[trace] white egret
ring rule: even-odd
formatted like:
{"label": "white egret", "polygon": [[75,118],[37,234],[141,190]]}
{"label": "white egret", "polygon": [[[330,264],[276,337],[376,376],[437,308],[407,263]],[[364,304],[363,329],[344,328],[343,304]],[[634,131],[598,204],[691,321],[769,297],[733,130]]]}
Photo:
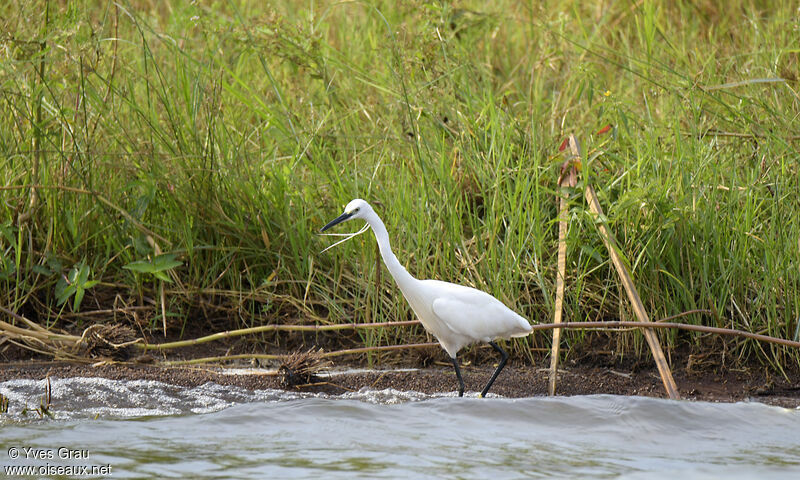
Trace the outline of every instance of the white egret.
{"label": "white egret", "polygon": [[458,394],[463,397],[464,385],[457,358],[458,351],[471,343],[486,342],[501,354],[501,361],[480,395],[484,397],[507,362],[508,354],[493,341],[499,338],[524,337],[533,330],[527,320],[510,309],[499,300],[487,293],[470,287],[436,280],[418,280],[406,271],[392,251],[387,230],[383,222],[368,203],[361,199],[355,199],[346,206],[344,213],[323,227],[321,232],[349,219],[364,219],[374,232],[383,261],[403,294],[427,331],[434,335],[451,358],[459,383]]}

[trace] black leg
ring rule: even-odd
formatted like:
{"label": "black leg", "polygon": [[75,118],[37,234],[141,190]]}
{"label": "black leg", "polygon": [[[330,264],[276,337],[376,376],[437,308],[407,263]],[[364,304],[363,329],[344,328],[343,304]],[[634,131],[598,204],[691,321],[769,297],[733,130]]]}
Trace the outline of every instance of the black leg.
{"label": "black leg", "polygon": [[493,342],[488,342],[492,347],[501,354],[501,360],[497,368],[490,379],[481,393],[481,397],[485,397],[489,390],[492,385],[501,371],[504,367],[508,359],[508,354],[499,346]]}
{"label": "black leg", "polygon": [[459,397],[463,397],[464,390],[465,388],[460,369],[457,358],[453,356],[452,361],[459,383],[459,387],[458,391],[459,393]]}

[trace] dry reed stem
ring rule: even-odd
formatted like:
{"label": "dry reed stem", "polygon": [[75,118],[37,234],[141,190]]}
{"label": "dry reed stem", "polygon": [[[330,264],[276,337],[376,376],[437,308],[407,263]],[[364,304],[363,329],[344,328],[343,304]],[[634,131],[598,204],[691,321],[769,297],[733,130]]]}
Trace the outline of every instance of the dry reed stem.
{"label": "dry reed stem", "polygon": [[586,322],[568,322],[532,325],[532,330],[567,329],[604,329],[611,330],[621,328],[641,328],[646,332],[652,329],[676,329],[694,331],[730,336],[748,338],[764,342],[795,348],[800,348],[800,342],[781,338],[734,329],[668,322],[656,321],[608,321]]}
{"label": "dry reed stem", "polygon": [[408,344],[371,347],[363,347],[327,352],[322,355],[327,358],[346,355],[350,355],[374,352],[381,352],[405,349],[437,347],[440,343],[436,342],[428,342],[426,343]]}
{"label": "dry reed stem", "polygon": [[[639,296],[635,286],[617,251],[616,243],[604,223],[598,223],[597,227],[606,245],[613,263],[616,268],[637,317],[642,322],[651,322]],[[646,329],[642,331],[649,345],[667,393],[671,399],[680,399],[680,395],[657,336],[653,331]],[[591,211],[601,218],[603,213],[593,188],[587,184],[586,195]]]}
{"label": "dry reed stem", "polygon": [[217,363],[222,361],[237,360],[282,360],[286,355],[270,354],[234,354],[232,355],[214,356],[185,360],[165,361],[156,363],[156,365],[163,366],[179,366]]}
{"label": "dry reed stem", "polygon": [[[532,325],[532,330],[595,329],[641,328],[648,332],[655,328],[670,328],[746,338],[793,348],[800,348],[800,342],[733,329],[669,322],[665,321],[692,314],[703,313],[712,313],[707,310],[692,310],[654,322],[650,321],[639,322],[627,321],[583,322],[567,322]],[[200,344],[216,340],[249,334],[271,331],[292,331],[311,332],[407,326],[418,325],[419,320],[394,322],[328,325],[269,325],[223,332],[195,339],[161,344],[145,344],[142,339],[134,339],[118,343],[106,341],[109,346],[117,348],[126,347],[134,347],[144,350],[164,350]],[[93,327],[88,328],[82,336],[67,335],[44,331],[31,330],[15,326],[0,320],[0,332],[16,345],[39,353],[52,355],[56,358],[72,361],[87,362],[87,358],[79,356],[73,353],[79,345],[85,342],[84,338]],[[242,359],[283,360],[287,355],[261,354],[237,354],[224,356],[206,357],[197,359],[161,362],[157,365],[167,366],[188,365]],[[425,343],[353,348],[321,353],[322,358],[415,348],[424,348],[435,347],[438,343]],[[1,306],[0,311],[20,320],[30,321]],[[14,340],[34,343],[43,346],[43,350],[30,345],[25,345]]]}
{"label": "dry reed stem", "polygon": [[[577,175],[576,162],[581,162],[580,150],[576,155],[573,151],[573,157],[564,162],[558,182],[560,202],[559,215],[559,233],[557,263],[556,296],[554,312],[554,323],[558,325],[562,321],[565,286],[566,255],[567,251],[566,237],[568,228],[568,194],[563,190],[562,185],[574,188],[577,182]],[[556,389],[561,333],[561,329],[554,329],[552,339],[550,371],[548,393],[551,397],[555,395]]]}
{"label": "dry reed stem", "polygon": [[[800,342],[733,329],[660,321],[655,322],[649,321],[644,322],[634,321],[600,321],[596,322],[567,322],[531,325],[534,331],[569,329],[616,330],[622,328],[639,328],[649,331],[656,328],[661,329],[676,329],[747,338],[793,348],[800,348]],[[157,365],[170,366],[204,364],[235,360],[284,360],[287,355],[265,354],[234,354],[236,355],[217,356],[186,360],[161,362]],[[356,348],[320,353],[321,358],[326,358],[375,352],[381,352],[417,348],[425,348],[436,347],[438,343],[428,343],[410,344]],[[351,324],[346,327],[369,328],[375,324]],[[692,313],[702,313],[702,311],[691,311],[680,315]],[[388,322],[392,323],[414,323],[412,322]],[[678,314],[667,318],[677,318]]]}
{"label": "dry reed stem", "polygon": [[417,319],[410,321],[405,321],[374,323],[350,324],[320,325],[267,325],[234,330],[222,332],[194,339],[158,344],[137,344],[138,348],[146,350],[164,350],[183,347],[205,343],[216,340],[251,334],[278,331],[305,332],[335,331],[362,328],[373,328],[407,326],[416,325],[420,323]]}
{"label": "dry reed stem", "polygon": [[[12,325],[4,321],[0,320],[0,330],[4,334],[11,336],[25,337],[34,338],[43,341],[49,341],[69,343],[74,343],[81,338],[73,335],[59,334],[40,328],[33,329],[28,329]],[[16,319],[21,320],[27,323],[31,321],[9,310],[4,307],[0,306],[0,311]]]}

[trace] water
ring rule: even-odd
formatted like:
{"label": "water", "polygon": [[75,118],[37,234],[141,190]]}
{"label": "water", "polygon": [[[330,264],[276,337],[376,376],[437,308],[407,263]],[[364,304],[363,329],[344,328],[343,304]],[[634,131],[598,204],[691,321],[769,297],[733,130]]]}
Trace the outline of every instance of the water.
{"label": "water", "polygon": [[800,478],[800,411],[752,403],[720,404],[605,395],[561,398],[487,399],[434,396],[392,390],[359,392],[335,397],[271,391],[252,391],[210,384],[188,389],[151,381],[118,381],[76,378],[51,380],[55,420],[20,415],[22,405],[37,406],[44,391],[43,381],[17,380],[0,383],[0,392],[11,399],[10,413],[0,416],[0,468],[32,466],[39,477],[57,473],[55,469],[93,467],[101,474],[79,478],[485,478],[563,478],[688,479]]}

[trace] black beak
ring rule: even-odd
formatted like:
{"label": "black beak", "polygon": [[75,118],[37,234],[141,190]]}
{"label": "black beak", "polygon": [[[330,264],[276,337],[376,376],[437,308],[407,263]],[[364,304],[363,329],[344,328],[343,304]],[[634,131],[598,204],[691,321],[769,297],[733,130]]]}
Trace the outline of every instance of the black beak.
{"label": "black beak", "polygon": [[349,219],[353,214],[352,212],[350,213],[346,212],[341,215],[332,221],[330,222],[321,229],[320,232],[323,232],[336,225],[344,221]]}

